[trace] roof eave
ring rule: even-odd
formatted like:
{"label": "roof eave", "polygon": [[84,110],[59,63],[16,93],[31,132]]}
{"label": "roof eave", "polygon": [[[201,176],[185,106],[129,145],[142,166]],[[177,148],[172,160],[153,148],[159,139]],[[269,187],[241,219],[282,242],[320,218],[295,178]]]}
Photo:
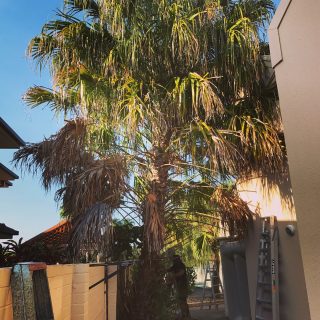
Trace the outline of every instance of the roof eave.
{"label": "roof eave", "polygon": [[[0,116],[0,127],[2,127],[11,138],[16,142],[19,148],[20,147],[25,146],[26,143],[22,140],[22,138],[6,123]],[[16,146],[12,146],[11,148],[15,149],[18,147]],[[7,148],[9,149],[11,147]]]}

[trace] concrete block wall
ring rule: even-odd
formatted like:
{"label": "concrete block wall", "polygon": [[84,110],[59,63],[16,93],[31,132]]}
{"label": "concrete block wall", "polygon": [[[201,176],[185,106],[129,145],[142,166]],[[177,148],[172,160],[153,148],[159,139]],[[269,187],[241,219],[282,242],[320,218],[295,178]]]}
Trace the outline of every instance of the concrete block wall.
{"label": "concrete block wall", "polygon": [[[116,312],[117,292],[117,276],[113,276],[113,277],[109,279],[108,284],[108,308],[107,306],[108,312],[108,319],[111,320],[116,320]],[[113,265],[108,267],[108,274],[110,275],[117,271],[118,266]]]}
{"label": "concrete block wall", "polygon": [[71,320],[89,320],[89,264],[79,264],[74,266],[73,283],[72,288],[73,292],[72,293]]}
{"label": "concrete block wall", "polygon": [[[100,284],[89,290],[89,320],[105,320],[106,304],[105,293],[104,295],[105,289],[105,283],[101,282]],[[104,278],[105,274],[105,268],[102,266],[93,266],[89,268],[89,285],[91,286],[99,281]]]}
{"label": "concrete block wall", "polygon": [[12,302],[12,298],[10,286],[10,282],[11,268],[0,268],[0,319],[3,320],[12,320],[13,318]]}
{"label": "concrete block wall", "polygon": [[55,319],[62,320],[69,320],[71,317],[71,306],[72,294],[73,272],[73,265],[51,265],[47,267],[47,275],[48,279],[51,298],[54,314]]}
{"label": "concrete block wall", "polygon": [[[77,264],[73,265],[69,264],[67,265],[51,265],[47,267],[47,273],[51,298],[55,320],[101,320],[105,319],[106,308],[105,303],[105,285],[102,283],[89,291],[89,286],[104,278],[104,266],[94,267],[89,267],[89,264]],[[10,282],[11,268],[0,268],[0,320],[13,320],[12,298],[10,286]],[[108,308],[109,320],[116,320],[116,299],[117,277],[115,276],[110,281],[108,295],[109,299]],[[116,267],[110,267],[109,273],[114,272]]]}

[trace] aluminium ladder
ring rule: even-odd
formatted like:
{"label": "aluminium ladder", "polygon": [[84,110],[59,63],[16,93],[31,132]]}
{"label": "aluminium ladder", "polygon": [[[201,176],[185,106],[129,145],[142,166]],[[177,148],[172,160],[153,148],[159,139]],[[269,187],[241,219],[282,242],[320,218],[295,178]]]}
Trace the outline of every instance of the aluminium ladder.
{"label": "aluminium ladder", "polygon": [[257,282],[255,320],[279,320],[279,275],[278,256],[279,236],[276,217],[272,216],[262,218],[262,228],[259,243],[258,268]]}
{"label": "aluminium ladder", "polygon": [[209,298],[209,309],[211,309],[211,304],[215,304],[216,305],[216,309],[218,309],[219,302],[223,303],[223,288],[221,280],[219,274],[218,265],[216,261],[210,261],[212,262],[208,262],[206,269],[204,282],[203,289],[201,308],[202,310],[205,303],[207,288],[207,282],[211,283],[210,293]]}

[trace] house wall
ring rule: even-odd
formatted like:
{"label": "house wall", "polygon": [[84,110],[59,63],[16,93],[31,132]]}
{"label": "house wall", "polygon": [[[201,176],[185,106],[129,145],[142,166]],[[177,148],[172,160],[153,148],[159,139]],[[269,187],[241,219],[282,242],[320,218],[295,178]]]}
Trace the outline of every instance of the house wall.
{"label": "house wall", "polygon": [[320,274],[319,270],[320,262],[320,220],[319,216],[320,182],[320,112],[319,93],[320,85],[319,81],[320,67],[319,59],[320,45],[319,31],[320,27],[320,0],[282,0],[270,26],[269,34],[272,60],[276,75],[279,93],[281,111],[283,120],[294,198],[296,207],[302,257],[311,317],[314,320],[320,319]]}
{"label": "house wall", "polygon": [[3,320],[13,320],[12,302],[12,298],[10,286],[10,280],[11,268],[0,268],[0,319]]}
{"label": "house wall", "polygon": [[[89,264],[68,264],[66,265],[51,265],[47,266],[47,274],[52,304],[55,320],[102,320],[106,318],[105,293],[105,286],[103,282],[89,291],[89,287],[93,284],[104,278],[104,267],[100,266],[90,267]],[[0,320],[13,320],[12,298],[10,286],[10,282],[11,268],[0,268]],[[108,300],[109,298],[108,308],[109,320],[116,320],[116,306],[117,284],[117,278],[116,276],[109,280],[108,291]],[[116,270],[117,266],[113,266],[109,267],[109,274]]]}
{"label": "house wall", "polygon": [[[255,212],[258,209],[260,217],[272,216],[277,216],[279,233],[279,288],[280,320],[311,320],[310,316],[301,255],[300,249],[299,230],[296,230],[296,234],[292,237],[287,234],[285,229],[288,224],[292,224],[296,226],[296,215],[291,192],[291,187],[289,182],[282,184],[281,191],[278,186],[269,184],[267,179],[258,178],[240,182],[237,187],[241,198],[247,202],[251,210]],[[258,252],[260,229],[261,224],[258,216],[249,231],[249,235],[246,241],[246,259],[250,301],[252,319],[255,319],[255,311],[258,263]]]}

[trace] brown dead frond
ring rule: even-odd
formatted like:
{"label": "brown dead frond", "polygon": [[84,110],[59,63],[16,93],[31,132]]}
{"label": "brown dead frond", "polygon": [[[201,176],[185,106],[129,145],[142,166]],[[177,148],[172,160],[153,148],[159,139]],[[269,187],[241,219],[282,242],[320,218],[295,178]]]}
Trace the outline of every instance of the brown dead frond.
{"label": "brown dead frond", "polygon": [[104,159],[94,160],[89,163],[79,172],[68,176],[65,187],[58,190],[56,196],[57,200],[63,200],[63,207],[68,216],[76,216],[82,214],[97,203],[106,203],[109,207],[114,209],[120,205],[121,196],[125,192],[126,184],[125,186],[127,172],[124,160],[122,157],[115,155]]}
{"label": "brown dead frond", "polygon": [[24,147],[17,151],[14,155],[13,161],[15,165],[25,169],[33,174],[41,171],[43,187],[47,190],[54,184],[64,184],[69,175],[93,160],[93,156],[86,152],[86,145],[87,123],[85,119],[78,118],[71,121],[68,121],[62,129],[58,133],[39,143],[28,144]]}
{"label": "brown dead frond", "polygon": [[71,235],[70,245],[72,252],[72,256],[77,258],[81,255],[83,251],[90,251],[94,250],[98,252],[105,252],[111,240],[112,232],[112,218],[113,208],[106,203],[100,203],[95,204],[84,212],[83,214],[79,215],[72,219],[72,223],[73,227]]}
{"label": "brown dead frond", "polygon": [[216,188],[211,198],[212,203],[217,207],[217,210],[221,217],[221,222],[222,226],[227,228],[231,236],[236,236],[240,238],[244,238],[247,234],[249,223],[253,219],[254,214],[249,208],[246,202],[240,198],[238,192],[234,187],[228,188],[221,186]]}

